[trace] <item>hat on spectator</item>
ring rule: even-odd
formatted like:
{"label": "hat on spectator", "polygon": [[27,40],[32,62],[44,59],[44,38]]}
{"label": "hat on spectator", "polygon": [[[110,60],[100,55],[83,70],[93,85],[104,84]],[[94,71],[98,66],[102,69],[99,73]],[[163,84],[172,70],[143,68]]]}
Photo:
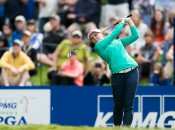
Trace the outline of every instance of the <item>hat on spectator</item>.
{"label": "hat on spectator", "polygon": [[72,36],[76,36],[76,35],[80,37],[82,37],[83,36],[81,31],[80,30],[76,30],[72,32]]}
{"label": "hat on spectator", "polygon": [[28,19],[27,25],[35,25],[36,21],[33,19],[29,20]]}
{"label": "hat on spectator", "polygon": [[50,19],[54,19],[60,21],[60,17],[56,14],[52,14],[50,17]]}
{"label": "hat on spectator", "polygon": [[23,33],[24,34],[30,37],[31,36],[31,32],[27,30],[24,30]]}
{"label": "hat on spectator", "polygon": [[17,39],[16,38],[13,42],[14,45],[15,43],[22,47],[23,46],[23,42],[21,40]]}
{"label": "hat on spectator", "polygon": [[87,39],[90,39],[90,35],[93,33],[101,33],[103,32],[99,29],[91,29],[89,32],[87,37],[89,38]]}
{"label": "hat on spectator", "polygon": [[25,23],[26,21],[27,20],[23,17],[25,16],[19,15],[15,18],[15,21],[21,21]]}

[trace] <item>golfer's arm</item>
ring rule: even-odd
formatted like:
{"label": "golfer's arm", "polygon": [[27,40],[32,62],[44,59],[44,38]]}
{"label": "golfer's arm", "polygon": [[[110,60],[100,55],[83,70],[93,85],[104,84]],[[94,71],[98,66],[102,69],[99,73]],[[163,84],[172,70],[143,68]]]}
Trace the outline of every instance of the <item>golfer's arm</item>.
{"label": "golfer's arm", "polygon": [[139,37],[139,35],[137,29],[134,24],[132,20],[129,20],[128,23],[130,27],[131,33],[132,34],[128,36],[123,38],[119,39],[122,43],[125,47],[126,46],[132,43],[138,39]]}

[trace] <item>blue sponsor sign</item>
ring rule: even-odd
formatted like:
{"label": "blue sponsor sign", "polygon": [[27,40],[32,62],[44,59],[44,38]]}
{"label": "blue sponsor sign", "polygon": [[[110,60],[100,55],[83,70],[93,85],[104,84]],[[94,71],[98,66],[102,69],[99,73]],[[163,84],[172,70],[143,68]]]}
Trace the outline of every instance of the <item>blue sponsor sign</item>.
{"label": "blue sponsor sign", "polygon": [[[51,96],[50,115],[51,113],[50,122],[52,124],[66,125],[77,126],[113,126],[113,106],[112,91],[111,87],[83,86],[85,87],[67,86],[60,86],[40,87],[34,86],[32,87],[25,87],[21,88],[17,87],[10,87],[8,88],[4,87],[0,88],[0,92],[3,88],[8,91],[8,89],[13,90],[19,90],[17,89],[24,90],[28,90],[32,89],[41,90],[50,90]],[[144,87],[139,87],[136,94],[134,105],[134,118],[132,124],[133,127],[137,127],[139,126],[144,127],[148,127],[175,128],[175,86],[162,86],[156,87],[150,86],[146,86]],[[0,109],[15,109],[15,103],[9,104],[5,102],[0,102]],[[28,123],[21,119],[18,124],[23,123],[21,124]],[[4,122],[6,119],[0,116],[0,121]]]}
{"label": "blue sponsor sign", "polygon": [[[77,126],[81,125],[96,126],[109,126],[113,125],[113,108],[112,91],[111,87],[100,87],[90,86],[88,87],[84,87],[80,88],[74,87],[58,87],[52,88],[52,96],[55,95],[52,99],[52,105],[53,109],[52,113],[52,123],[56,124],[65,125],[70,125]],[[136,96],[134,106],[134,117],[132,125],[134,127],[140,126],[145,127],[158,127],[175,128],[175,87],[164,86],[160,87],[154,87],[139,87]]]}

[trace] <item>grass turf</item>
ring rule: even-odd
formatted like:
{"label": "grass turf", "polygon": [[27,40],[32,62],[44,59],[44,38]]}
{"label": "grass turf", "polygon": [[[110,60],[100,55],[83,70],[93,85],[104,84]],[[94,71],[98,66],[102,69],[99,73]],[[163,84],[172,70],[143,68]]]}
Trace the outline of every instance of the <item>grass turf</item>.
{"label": "grass turf", "polygon": [[[149,130],[145,128],[136,128],[120,127],[114,127],[116,128],[108,127],[91,127],[83,126],[79,127],[67,126],[51,125],[32,125],[16,126],[0,125],[0,130]],[[151,130],[164,130],[162,129],[156,128],[154,129],[148,129]]]}

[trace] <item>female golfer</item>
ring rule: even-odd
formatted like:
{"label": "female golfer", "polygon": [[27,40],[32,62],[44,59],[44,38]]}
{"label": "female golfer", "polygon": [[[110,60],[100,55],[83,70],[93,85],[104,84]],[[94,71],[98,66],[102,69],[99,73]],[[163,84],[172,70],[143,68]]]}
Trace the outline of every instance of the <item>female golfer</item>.
{"label": "female golfer", "polygon": [[[112,79],[111,81],[113,93],[114,107],[113,116],[114,114],[114,126],[118,126],[122,125],[122,121],[123,121],[123,125],[128,126],[130,126],[132,122],[133,116],[133,106],[135,95],[137,88],[139,80],[138,65],[133,58],[130,57],[125,49],[125,47],[133,42],[139,38],[139,36],[136,28],[132,20],[127,18],[122,18],[118,20],[119,23],[115,28],[108,36],[104,37],[101,30],[97,29],[93,29],[89,31],[88,36],[91,42],[95,43],[95,50],[100,57],[106,62],[109,64],[109,67],[112,74]],[[120,33],[123,27],[126,22],[129,24],[130,28],[132,34],[123,38],[117,39],[116,38]]]}

